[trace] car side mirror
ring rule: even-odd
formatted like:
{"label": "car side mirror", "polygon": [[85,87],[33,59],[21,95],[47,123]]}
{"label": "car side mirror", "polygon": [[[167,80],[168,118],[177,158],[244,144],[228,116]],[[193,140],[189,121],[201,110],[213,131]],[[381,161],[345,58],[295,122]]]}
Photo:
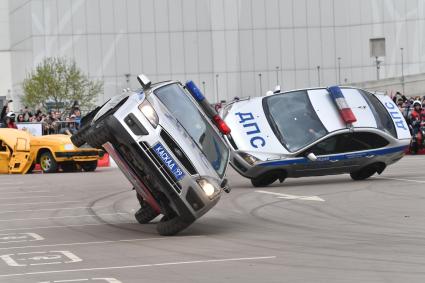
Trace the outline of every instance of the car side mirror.
{"label": "car side mirror", "polygon": [[313,153],[312,152],[308,154],[307,157],[310,161],[317,161],[317,156]]}

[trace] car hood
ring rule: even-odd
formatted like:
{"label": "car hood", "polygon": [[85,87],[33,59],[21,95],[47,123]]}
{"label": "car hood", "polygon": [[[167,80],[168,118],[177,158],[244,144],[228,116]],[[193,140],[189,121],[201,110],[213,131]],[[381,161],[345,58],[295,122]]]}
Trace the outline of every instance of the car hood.
{"label": "car hood", "polygon": [[262,106],[263,96],[233,103],[224,118],[225,121],[231,130],[231,136],[238,150],[260,154],[289,154],[288,150],[280,143],[269,124]]}

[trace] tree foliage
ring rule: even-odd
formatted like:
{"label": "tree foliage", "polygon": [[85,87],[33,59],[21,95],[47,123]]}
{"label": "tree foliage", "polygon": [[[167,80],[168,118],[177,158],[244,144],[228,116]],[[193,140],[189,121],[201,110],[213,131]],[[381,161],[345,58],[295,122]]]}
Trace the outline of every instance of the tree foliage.
{"label": "tree foliage", "polygon": [[92,81],[79,69],[74,61],[69,61],[64,58],[45,58],[28,76],[23,83],[24,96],[22,98],[22,104],[33,108],[42,107],[47,110],[47,105],[53,105],[53,108],[60,111],[71,109],[73,105],[74,101],[78,101],[79,106],[83,108],[91,108],[96,98],[103,90],[103,83],[100,81]]}

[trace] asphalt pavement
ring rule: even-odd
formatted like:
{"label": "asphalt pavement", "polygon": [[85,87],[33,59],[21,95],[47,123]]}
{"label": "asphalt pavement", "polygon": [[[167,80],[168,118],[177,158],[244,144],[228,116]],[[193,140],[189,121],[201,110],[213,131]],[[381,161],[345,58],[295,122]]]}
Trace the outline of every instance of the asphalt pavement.
{"label": "asphalt pavement", "polygon": [[386,170],[383,174],[364,181],[353,182],[348,175],[290,179],[281,184],[277,183],[267,188],[253,188],[248,180],[229,170],[228,175],[232,190],[230,194],[224,194],[218,205],[177,237],[161,237],[156,233],[155,224],[140,225],[135,222],[133,214],[139,208],[134,191],[118,169],[108,168],[91,173],[74,173],[11,175],[0,175],[0,282],[95,282],[99,283],[150,282],[371,282],[425,282],[425,156],[408,156]]}

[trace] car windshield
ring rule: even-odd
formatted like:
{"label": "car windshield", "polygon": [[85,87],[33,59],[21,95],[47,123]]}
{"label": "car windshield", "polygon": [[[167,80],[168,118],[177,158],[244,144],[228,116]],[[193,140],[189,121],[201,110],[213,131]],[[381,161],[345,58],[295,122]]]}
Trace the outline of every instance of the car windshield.
{"label": "car windshield", "polygon": [[198,109],[187,95],[180,85],[176,84],[171,84],[155,90],[155,94],[188,133],[202,151],[219,176],[222,177],[226,168],[229,152],[223,141],[209,123],[205,119]]}
{"label": "car windshield", "polygon": [[292,92],[286,93],[266,97],[263,101],[263,106],[269,123],[275,134],[282,144],[291,152],[296,151],[304,147],[326,135],[327,131],[319,119],[311,104],[306,91],[296,91]]}

